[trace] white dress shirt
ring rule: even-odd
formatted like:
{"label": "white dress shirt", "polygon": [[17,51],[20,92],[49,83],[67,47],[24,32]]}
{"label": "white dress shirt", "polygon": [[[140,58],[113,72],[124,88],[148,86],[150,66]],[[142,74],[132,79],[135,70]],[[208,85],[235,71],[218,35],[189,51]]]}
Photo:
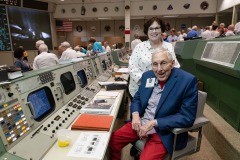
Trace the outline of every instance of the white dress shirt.
{"label": "white dress shirt", "polygon": [[71,60],[75,58],[77,58],[77,54],[76,51],[71,48],[67,48],[62,54],[60,60],[59,58],[60,63],[62,61],[67,61]]}
{"label": "white dress shirt", "polygon": [[205,32],[202,32],[201,36],[203,36],[201,37],[208,40],[209,39],[215,38],[211,36],[211,31],[207,30],[203,31]]}
{"label": "white dress shirt", "polygon": [[59,64],[59,62],[58,58],[55,54],[51,53],[43,52],[42,53],[36,56],[33,63],[33,70],[41,69],[44,68],[54,66],[58,64]]}
{"label": "white dress shirt", "polygon": [[[147,71],[152,69],[151,65],[152,55],[152,54],[154,51],[150,44],[150,40],[139,43],[134,49],[129,61],[129,66],[128,66],[130,77],[129,91],[132,96],[134,96],[137,91],[140,84],[140,80],[142,76],[143,73]],[[162,44],[162,48],[167,49],[171,53],[173,58],[175,61],[175,67],[180,67],[180,65],[177,59],[175,54],[174,49],[171,43],[165,42],[163,40]]]}
{"label": "white dress shirt", "polygon": [[83,57],[87,55],[79,51],[76,52],[78,58],[79,57]]}
{"label": "white dress shirt", "polygon": [[232,30],[228,30],[225,35],[228,36],[234,36],[235,35],[233,31]]}

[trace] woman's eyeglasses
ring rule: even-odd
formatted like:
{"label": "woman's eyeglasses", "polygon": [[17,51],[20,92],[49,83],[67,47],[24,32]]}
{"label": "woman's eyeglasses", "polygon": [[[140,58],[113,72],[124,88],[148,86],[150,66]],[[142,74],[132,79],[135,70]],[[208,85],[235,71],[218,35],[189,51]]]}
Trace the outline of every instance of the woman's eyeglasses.
{"label": "woman's eyeglasses", "polygon": [[161,27],[156,27],[154,28],[150,27],[149,30],[151,32],[156,31],[160,31]]}

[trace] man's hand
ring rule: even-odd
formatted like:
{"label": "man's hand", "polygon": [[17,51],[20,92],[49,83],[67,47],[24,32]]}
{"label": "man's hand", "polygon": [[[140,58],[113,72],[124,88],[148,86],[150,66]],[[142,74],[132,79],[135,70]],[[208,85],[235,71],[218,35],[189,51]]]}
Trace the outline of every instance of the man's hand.
{"label": "man's hand", "polygon": [[137,113],[132,113],[132,129],[138,132],[139,132],[141,125],[141,119],[139,115],[139,113],[135,112]]}
{"label": "man's hand", "polygon": [[145,137],[147,137],[147,132],[154,128],[154,127],[156,124],[155,125],[155,120],[150,120],[152,121],[149,121],[144,125],[140,127],[140,130],[138,134],[140,138],[141,139]]}

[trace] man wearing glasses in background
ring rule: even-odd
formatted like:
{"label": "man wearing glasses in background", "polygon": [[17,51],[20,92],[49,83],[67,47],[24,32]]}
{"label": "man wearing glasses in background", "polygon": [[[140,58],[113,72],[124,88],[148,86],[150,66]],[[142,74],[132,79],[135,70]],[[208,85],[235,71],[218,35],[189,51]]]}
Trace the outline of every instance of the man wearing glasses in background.
{"label": "man wearing glasses in background", "polygon": [[[160,50],[156,50],[152,55],[151,66],[152,70],[143,73],[141,80],[141,84],[132,101],[130,109],[131,111],[131,121],[118,130],[113,132],[109,143],[110,147],[110,158],[113,160],[121,160],[121,149],[129,143],[134,142],[140,139],[146,139],[146,143],[140,156],[140,160],[153,160],[157,159],[160,160],[164,159],[165,155],[173,152],[173,133],[170,131],[174,128],[180,128],[191,127],[194,122],[196,115],[198,96],[198,83],[196,77],[178,68],[174,68],[175,61],[170,52],[164,48]],[[188,132],[178,135],[176,150],[177,149],[183,149],[187,143]]]}

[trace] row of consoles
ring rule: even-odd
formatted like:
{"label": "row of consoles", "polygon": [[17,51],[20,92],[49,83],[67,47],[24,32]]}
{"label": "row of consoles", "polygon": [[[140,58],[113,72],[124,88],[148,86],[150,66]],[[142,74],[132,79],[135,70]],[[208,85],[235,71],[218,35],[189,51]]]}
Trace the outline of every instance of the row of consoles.
{"label": "row of consoles", "polygon": [[101,55],[92,57],[88,57],[78,62],[74,62],[66,64],[62,64],[55,67],[43,70],[34,71],[24,74],[24,76],[15,80],[8,84],[2,84],[0,87],[0,132],[1,140],[0,144],[1,154],[2,158],[6,154],[13,156],[20,159],[35,160],[42,159],[43,157],[49,149],[57,140],[56,133],[60,128],[68,128],[73,121],[79,116],[79,111],[83,105],[90,102],[96,94],[100,91],[101,87],[98,83],[98,81],[107,81],[111,76],[111,68],[113,61],[111,53],[106,53]]}

